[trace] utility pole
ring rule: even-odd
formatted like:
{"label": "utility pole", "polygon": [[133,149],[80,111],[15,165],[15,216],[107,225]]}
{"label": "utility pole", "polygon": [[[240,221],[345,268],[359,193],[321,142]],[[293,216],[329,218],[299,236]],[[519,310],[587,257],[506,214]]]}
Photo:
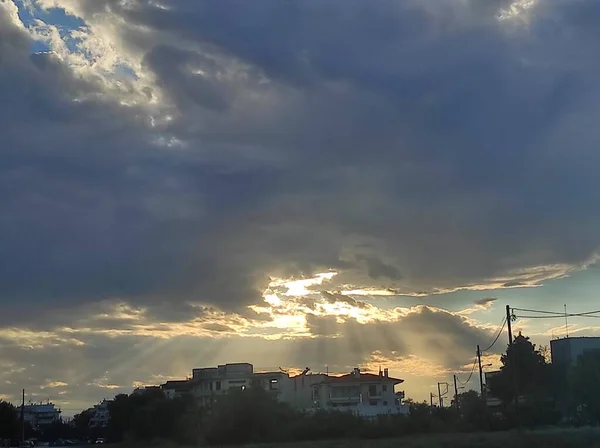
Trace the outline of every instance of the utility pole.
{"label": "utility pole", "polygon": [[455,375],[453,375],[454,382],[455,398],[455,405],[457,410],[459,410],[459,400],[458,393],[457,380],[457,376]]}
{"label": "utility pole", "polygon": [[24,438],[25,433],[24,428],[24,411],[25,393],[25,389],[23,389],[22,392],[22,402],[20,414],[21,434],[21,442],[20,446],[24,448],[24,444],[25,436]]}
{"label": "utility pole", "polygon": [[442,384],[438,382],[437,384],[438,388],[438,397],[439,407],[442,408],[443,406],[443,397],[442,399],[440,384]]}
{"label": "utility pole", "polygon": [[430,392],[430,407],[433,408],[433,393]]}
{"label": "utility pole", "polygon": [[480,347],[481,346],[477,345],[477,354],[479,371],[480,389],[482,398],[484,397],[484,393],[483,374],[481,360],[481,354]]}
{"label": "utility pole", "polygon": [[[513,381],[515,397],[515,412],[518,426],[519,430],[521,426],[519,411],[519,398],[518,381],[516,369],[516,365],[512,365],[513,376]],[[509,348],[512,347],[513,343],[512,331],[511,318],[510,306],[506,304],[506,315],[508,332],[509,342]]]}
{"label": "utility pole", "polygon": [[512,345],[513,341],[512,333],[511,318],[510,306],[506,304],[506,317],[507,321],[508,333],[509,345]]}

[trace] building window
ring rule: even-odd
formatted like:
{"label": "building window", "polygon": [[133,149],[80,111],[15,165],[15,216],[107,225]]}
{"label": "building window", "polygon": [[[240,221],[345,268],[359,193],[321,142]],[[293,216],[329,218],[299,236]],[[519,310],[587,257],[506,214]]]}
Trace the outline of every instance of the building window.
{"label": "building window", "polygon": [[213,383],[211,382],[209,382],[209,390],[212,391],[213,389]]}
{"label": "building window", "polygon": [[369,405],[373,406],[377,406],[378,402],[377,400],[370,400],[369,403]]}
{"label": "building window", "polygon": [[369,388],[369,395],[372,396],[377,396],[377,389],[376,385],[370,385]]}
{"label": "building window", "polygon": [[382,385],[382,390],[383,392],[387,392],[387,385]]}
{"label": "building window", "polygon": [[216,381],[216,390],[219,391],[221,390],[221,381]]}
{"label": "building window", "polygon": [[386,406],[388,405],[388,402],[387,401],[383,401],[383,405]]}

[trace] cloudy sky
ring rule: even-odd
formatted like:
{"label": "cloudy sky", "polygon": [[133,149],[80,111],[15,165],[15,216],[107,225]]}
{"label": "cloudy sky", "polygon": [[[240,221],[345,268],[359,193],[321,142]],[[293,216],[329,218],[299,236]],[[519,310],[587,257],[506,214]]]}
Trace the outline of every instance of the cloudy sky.
{"label": "cloudy sky", "polygon": [[[476,344],[488,346],[500,329],[506,303],[514,307],[577,312],[598,309],[600,225],[600,160],[599,1],[585,0],[0,0],[0,398],[16,400],[23,386],[31,400],[54,400],[68,414],[138,385],[185,377],[193,367],[245,361],[260,369],[311,367],[312,371],[348,372],[354,366],[376,370],[380,364],[402,379],[408,396],[426,400],[437,382],[469,377]],[[542,345],[564,333],[564,321],[519,318],[513,325]],[[600,334],[595,319],[571,319],[570,334]],[[495,364],[507,341],[504,333],[484,360]]]}

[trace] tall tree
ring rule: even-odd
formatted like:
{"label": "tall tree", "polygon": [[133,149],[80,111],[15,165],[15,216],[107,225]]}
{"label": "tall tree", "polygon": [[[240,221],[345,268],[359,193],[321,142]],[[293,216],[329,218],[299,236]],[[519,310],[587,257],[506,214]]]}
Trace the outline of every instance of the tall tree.
{"label": "tall tree", "polygon": [[508,346],[506,353],[501,356],[502,367],[500,373],[490,379],[490,388],[492,396],[499,398],[508,404],[514,401],[517,389],[520,396],[524,396],[532,400],[536,400],[549,395],[551,386],[551,374],[549,366],[543,353],[532,344],[529,338],[520,334],[514,339],[513,344]]}

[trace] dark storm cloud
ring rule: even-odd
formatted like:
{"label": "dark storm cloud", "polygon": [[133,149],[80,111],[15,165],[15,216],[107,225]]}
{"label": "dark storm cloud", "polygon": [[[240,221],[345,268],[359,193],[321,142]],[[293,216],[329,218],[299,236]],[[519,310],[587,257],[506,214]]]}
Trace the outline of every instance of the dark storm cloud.
{"label": "dark storm cloud", "polygon": [[381,356],[391,359],[413,356],[449,369],[459,369],[472,359],[475,345],[488,343],[492,337],[488,331],[474,326],[462,317],[445,311],[424,307],[419,307],[396,321],[377,321],[361,325],[352,318],[340,323],[335,316],[307,316],[307,325],[316,338],[297,341],[297,347],[294,351],[295,363],[308,363],[314,365],[335,365],[347,368],[367,363],[372,354],[376,352]]}
{"label": "dark storm cloud", "polygon": [[[445,290],[504,278],[506,287],[526,283],[514,270],[564,263],[577,265],[589,259],[598,247],[599,195],[596,185],[598,96],[597,65],[589,56],[597,46],[585,36],[596,31],[588,17],[597,10],[591,0],[531,8],[528,28],[497,20],[497,12],[511,2],[447,2],[444,6],[422,2],[307,1],[166,1],[164,10],[148,2],[78,1],[76,11],[92,25],[116,22],[114,39],[127,38],[124,48],[139,55],[144,68],[156,81],[151,96],[162,94],[172,122],[151,127],[151,106],[121,107],[118,93],[106,93],[103,81],[76,73],[57,56],[29,56],[30,38],[7,18],[6,7],[0,7],[0,86],[2,131],[0,300],[44,308],[114,298],[143,305],[169,321],[194,317],[190,302],[208,303],[232,311],[258,301],[270,275],[296,275],[337,268],[344,283],[390,287],[407,292]],[[155,143],[160,139],[181,141],[181,149]],[[557,25],[573,33],[552,34]],[[544,280],[543,269],[532,281]]]}

